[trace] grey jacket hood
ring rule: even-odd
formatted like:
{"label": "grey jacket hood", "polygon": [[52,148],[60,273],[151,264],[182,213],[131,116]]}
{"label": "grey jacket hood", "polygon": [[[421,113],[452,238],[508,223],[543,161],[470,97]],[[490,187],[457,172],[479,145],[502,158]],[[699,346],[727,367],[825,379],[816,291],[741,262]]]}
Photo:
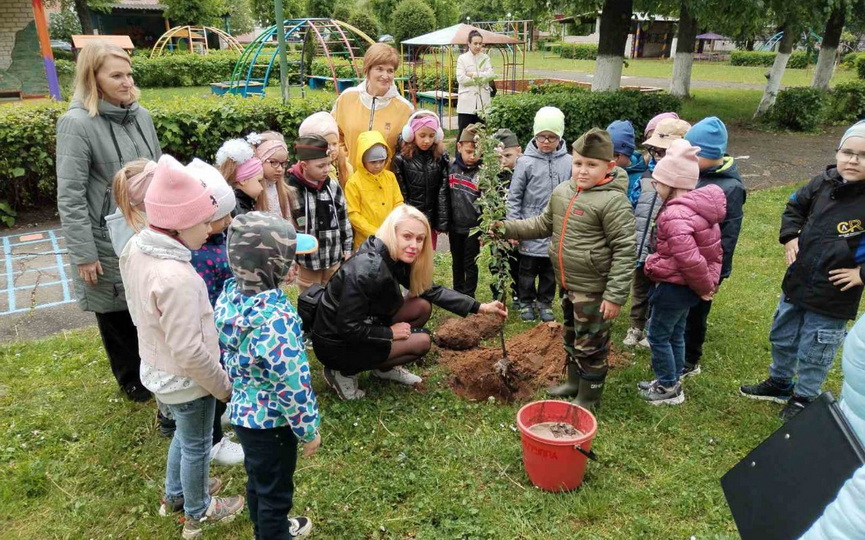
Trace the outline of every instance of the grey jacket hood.
{"label": "grey jacket hood", "polygon": [[[549,202],[553,190],[561,183],[571,179],[571,158],[567,150],[567,142],[562,138],[558,147],[551,153],[542,153],[533,139],[528,143],[525,153],[519,158],[515,168],[508,194],[507,207],[507,219],[527,219],[541,214]],[[524,255],[545,258],[548,256],[549,238],[533,240],[524,240],[520,242],[519,252]]]}

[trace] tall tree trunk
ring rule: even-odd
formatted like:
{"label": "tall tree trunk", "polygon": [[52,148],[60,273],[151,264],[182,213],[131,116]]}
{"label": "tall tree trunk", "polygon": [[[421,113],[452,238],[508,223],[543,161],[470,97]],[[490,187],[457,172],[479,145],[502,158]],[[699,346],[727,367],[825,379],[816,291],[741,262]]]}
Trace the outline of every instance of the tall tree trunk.
{"label": "tall tree trunk", "polygon": [[829,88],[829,84],[833,73],[837,51],[840,44],[842,31],[845,23],[846,2],[839,2],[834,9],[829,18],[826,24],[812,83],[812,87],[826,92]]}
{"label": "tall tree trunk", "polygon": [[591,91],[609,91],[616,90],[620,87],[626,42],[631,25],[633,6],[633,0],[604,0],[603,9],[601,15],[598,53]]}
{"label": "tall tree trunk", "polygon": [[74,7],[80,22],[83,34],[92,35],[94,30],[92,22],[91,13],[86,0],[74,0]]}
{"label": "tall tree trunk", "polygon": [[774,104],[788,60],[791,55],[793,46],[797,37],[797,31],[792,28],[792,25],[785,23],[781,28],[783,35],[779,43],[779,47],[771,70],[768,75],[768,80],[762,97],[754,116],[756,118],[766,114]]}
{"label": "tall tree trunk", "polygon": [[689,97],[694,50],[696,37],[698,29],[696,19],[689,10],[687,0],[682,0],[681,4],[677,35],[677,40],[671,84],[671,94],[683,98]]}

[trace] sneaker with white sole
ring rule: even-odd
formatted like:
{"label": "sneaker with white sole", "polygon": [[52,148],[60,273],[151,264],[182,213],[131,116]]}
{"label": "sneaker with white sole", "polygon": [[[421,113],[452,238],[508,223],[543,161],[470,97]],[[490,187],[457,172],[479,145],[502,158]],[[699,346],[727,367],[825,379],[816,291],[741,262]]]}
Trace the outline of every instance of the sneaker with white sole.
{"label": "sneaker with white sole", "polygon": [[224,436],[218,444],[212,446],[211,453],[211,462],[217,465],[228,466],[242,464],[244,461],[244,455],[242,446],[235,442]]}
{"label": "sneaker with white sole", "polygon": [[640,390],[640,396],[651,405],[678,405],[684,402],[685,399],[681,383],[677,382],[671,389],[663,386],[657,381],[653,381],[650,387],[645,390]]}
{"label": "sneaker with white sole", "polygon": [[[162,498],[158,514],[163,517],[183,511],[185,499],[182,495],[180,497],[174,498]],[[223,483],[217,478],[208,478],[208,493],[212,496],[217,494],[221,490]]]}
{"label": "sneaker with white sole", "polygon": [[650,349],[651,347],[649,342],[647,336],[645,336],[640,340],[638,341],[636,345],[641,348]]}
{"label": "sneaker with white sole", "polygon": [[377,370],[372,370],[371,375],[380,379],[391,380],[406,385],[411,386],[422,383],[423,378],[413,374],[403,367],[401,366],[397,366],[387,371]]}
{"label": "sneaker with white sole", "polygon": [[347,376],[336,370],[324,368],[323,372],[325,380],[328,384],[337,394],[343,400],[354,400],[364,398],[365,392],[358,388],[357,375]]}
{"label": "sneaker with white sole", "polygon": [[644,332],[638,328],[632,327],[627,330],[626,336],[623,340],[623,345],[629,347],[633,347],[637,345],[640,340],[644,338]]}
{"label": "sneaker with white sole", "polygon": [[244,496],[233,496],[224,498],[216,497],[212,497],[210,504],[202,517],[197,519],[186,517],[183,524],[182,537],[187,540],[199,537],[202,533],[202,528],[206,525],[218,523],[229,523],[243,510],[245,501]]}
{"label": "sneaker with white sole", "polygon": [[310,519],[304,516],[288,517],[290,538],[303,538],[310,534],[312,527],[312,523]]}
{"label": "sneaker with white sole", "polygon": [[782,404],[786,404],[793,395],[794,384],[788,382],[786,386],[770,377],[768,379],[752,385],[744,385],[740,386],[740,394],[751,399],[770,401]]}
{"label": "sneaker with white sole", "polygon": [[686,363],[683,369],[682,375],[681,375],[680,379],[684,379],[689,377],[693,377],[697,375],[701,374],[701,368],[699,364],[691,366]]}

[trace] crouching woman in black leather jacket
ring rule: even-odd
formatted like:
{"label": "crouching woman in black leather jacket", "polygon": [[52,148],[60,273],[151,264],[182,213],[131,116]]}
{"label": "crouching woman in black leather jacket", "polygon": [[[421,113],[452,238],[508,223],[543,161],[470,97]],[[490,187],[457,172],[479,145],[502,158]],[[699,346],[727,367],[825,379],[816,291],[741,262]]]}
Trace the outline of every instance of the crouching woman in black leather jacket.
{"label": "crouching woman in black leather jacket", "polygon": [[[433,260],[430,225],[424,214],[412,206],[402,205],[392,211],[374,236],[370,236],[330,280],[317,308],[312,334],[313,351],[324,366],[324,378],[343,400],[359,399],[366,394],[358,388],[357,373],[369,370],[374,377],[391,380],[408,385],[418,384],[423,380],[401,366],[425,356],[431,345],[430,335],[422,328],[430,316],[433,304],[461,316],[479,312],[507,317],[507,310],[501,302],[479,303],[474,299],[447,288],[432,284]],[[409,289],[404,296],[400,286]]]}

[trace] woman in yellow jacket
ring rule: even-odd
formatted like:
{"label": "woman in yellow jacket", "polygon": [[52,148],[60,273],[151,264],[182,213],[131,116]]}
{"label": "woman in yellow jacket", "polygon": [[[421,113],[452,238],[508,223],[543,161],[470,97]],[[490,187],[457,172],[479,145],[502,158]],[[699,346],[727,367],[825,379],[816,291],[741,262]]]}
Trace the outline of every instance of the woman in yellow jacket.
{"label": "woman in yellow jacket", "polygon": [[392,154],[383,135],[377,131],[365,131],[358,136],[356,157],[354,163],[355,171],[346,183],[345,192],[348,209],[348,216],[354,230],[354,247],[355,251],[371,235],[375,234],[378,228],[394,208],[404,203],[403,197],[395,176],[389,169]]}

